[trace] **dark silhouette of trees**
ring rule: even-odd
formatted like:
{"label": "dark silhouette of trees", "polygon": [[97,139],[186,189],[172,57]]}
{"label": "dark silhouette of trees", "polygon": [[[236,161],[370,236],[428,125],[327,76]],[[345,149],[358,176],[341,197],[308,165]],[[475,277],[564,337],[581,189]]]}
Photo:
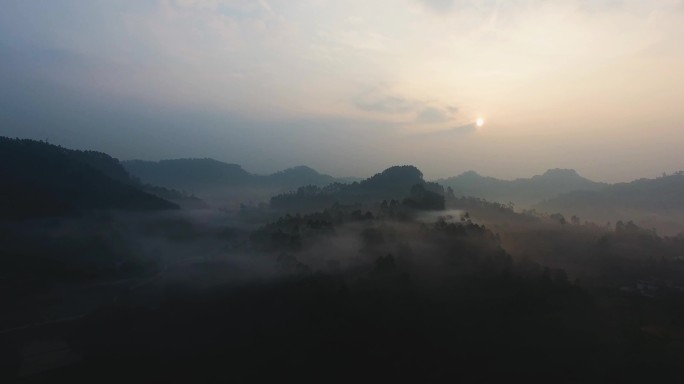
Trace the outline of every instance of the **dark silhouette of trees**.
{"label": "dark silhouette of trees", "polygon": [[[425,182],[421,172],[413,166],[395,166],[358,183],[346,184],[334,183],[322,188],[311,186],[300,187],[296,191],[275,196],[270,201],[271,208],[283,212],[312,212],[322,210],[332,206],[336,203],[345,204],[360,204],[379,203],[384,200],[404,200],[404,204],[414,209],[420,209],[435,210],[444,209],[444,188],[436,183]],[[389,208],[389,202],[387,207],[381,207],[381,211]],[[391,208],[396,211],[395,207]]]}
{"label": "dark silhouette of trees", "polygon": [[0,200],[0,217],[9,219],[69,215],[96,209],[149,210],[176,209],[177,205],[141,190],[141,186],[131,179],[116,160],[104,154],[90,151],[75,151],[37,141],[4,138],[0,136],[0,173],[3,179],[4,186]]}
{"label": "dark silhouette of trees", "polygon": [[428,210],[445,210],[445,200],[443,194],[440,194],[431,190],[426,189],[426,186],[422,184],[416,184],[411,189],[409,197],[404,200],[403,204],[415,209]]}

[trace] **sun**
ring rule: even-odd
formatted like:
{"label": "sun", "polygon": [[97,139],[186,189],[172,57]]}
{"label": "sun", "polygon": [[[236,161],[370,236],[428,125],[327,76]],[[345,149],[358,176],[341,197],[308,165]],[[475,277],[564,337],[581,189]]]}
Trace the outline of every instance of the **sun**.
{"label": "sun", "polygon": [[481,127],[483,126],[485,122],[484,118],[480,117],[476,119],[476,125],[477,127]]}

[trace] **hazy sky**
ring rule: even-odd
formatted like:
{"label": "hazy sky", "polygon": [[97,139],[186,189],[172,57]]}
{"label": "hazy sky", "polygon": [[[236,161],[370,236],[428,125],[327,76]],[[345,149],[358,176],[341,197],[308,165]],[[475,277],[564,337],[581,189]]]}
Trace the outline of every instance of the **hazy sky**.
{"label": "hazy sky", "polygon": [[[267,0],[255,1],[227,0],[1,0],[0,5],[0,135],[42,139],[73,148],[101,150],[121,159],[142,158],[210,157],[243,165],[249,171],[264,173],[303,163],[336,176],[367,176],[395,164],[415,164],[430,178],[454,175],[471,169],[487,175],[511,178],[541,173],[548,168],[574,168],[584,175],[598,180],[623,181],[684,169],[684,0]],[[477,130],[473,124],[481,116],[486,124]]]}

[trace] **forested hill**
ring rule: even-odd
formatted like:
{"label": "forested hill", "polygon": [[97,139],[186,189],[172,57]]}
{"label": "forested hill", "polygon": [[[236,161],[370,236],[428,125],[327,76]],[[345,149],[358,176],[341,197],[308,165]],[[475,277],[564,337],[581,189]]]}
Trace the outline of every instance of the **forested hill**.
{"label": "forested hill", "polygon": [[294,191],[274,196],[270,201],[271,208],[282,211],[297,212],[309,212],[329,207],[336,203],[348,204],[378,202],[384,200],[388,201],[392,200],[403,201],[407,204],[416,208],[427,209],[444,209],[444,189],[440,184],[424,181],[422,172],[414,166],[408,165],[391,167],[367,179],[349,184],[333,183],[321,188],[313,185],[302,187]]}
{"label": "forested hill", "polygon": [[290,168],[268,175],[260,175],[249,173],[237,164],[231,164],[208,158],[200,159],[177,159],[154,161],[131,160],[123,162],[124,167],[134,176],[147,183],[198,193],[208,190],[231,188],[266,188],[281,192],[292,190],[307,185],[324,186],[336,182],[351,182],[355,179],[344,178],[340,179],[332,176],[320,173],[310,167],[300,166]]}
{"label": "forested hill", "polygon": [[653,179],[640,179],[627,183],[620,183],[611,185],[603,189],[595,191],[578,191],[564,194],[546,200],[535,206],[536,209],[571,214],[577,214],[590,219],[602,219],[615,220],[620,218],[620,213],[624,211],[643,211],[652,214],[665,214],[684,213],[684,172],[678,172],[671,175],[667,175]]}
{"label": "forested hill", "polygon": [[473,171],[469,171],[455,177],[437,180],[442,185],[452,188],[456,196],[471,196],[504,203],[512,202],[524,206],[529,206],[564,193],[576,191],[595,191],[604,188],[607,184],[592,181],[581,176],[573,169],[550,169],[543,174],[534,176],[530,178],[520,178],[513,180],[504,180],[491,177],[482,176]]}
{"label": "forested hill", "polygon": [[177,209],[175,204],[143,191],[143,186],[129,176],[117,160],[101,152],[72,150],[44,142],[25,139],[15,139],[0,137],[0,176],[3,186],[0,190],[0,218],[26,218],[67,215],[93,209],[149,210]]}

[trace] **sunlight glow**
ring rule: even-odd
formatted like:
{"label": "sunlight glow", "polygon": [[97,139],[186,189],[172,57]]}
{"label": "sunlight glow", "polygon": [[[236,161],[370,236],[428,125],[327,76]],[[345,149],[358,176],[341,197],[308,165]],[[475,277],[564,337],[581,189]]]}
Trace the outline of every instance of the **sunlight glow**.
{"label": "sunlight glow", "polygon": [[483,126],[485,122],[484,119],[485,118],[479,117],[481,118],[477,118],[476,123],[476,125],[478,128]]}

